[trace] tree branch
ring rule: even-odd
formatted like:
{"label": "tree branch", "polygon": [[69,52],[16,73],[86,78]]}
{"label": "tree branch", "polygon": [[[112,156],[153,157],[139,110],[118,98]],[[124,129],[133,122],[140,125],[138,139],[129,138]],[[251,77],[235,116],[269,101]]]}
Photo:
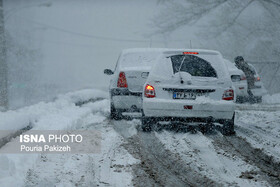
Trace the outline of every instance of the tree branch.
{"label": "tree branch", "polygon": [[219,33],[215,36],[215,38],[219,36],[223,33],[227,31],[228,29],[234,25],[234,22],[235,24],[237,20],[240,16],[250,5],[250,4],[254,2],[256,0],[250,0],[238,13],[232,20],[233,21],[231,21],[227,23],[225,28]]}
{"label": "tree branch", "polygon": [[276,2],[273,0],[262,0],[264,1],[272,4],[280,7],[280,3]]}

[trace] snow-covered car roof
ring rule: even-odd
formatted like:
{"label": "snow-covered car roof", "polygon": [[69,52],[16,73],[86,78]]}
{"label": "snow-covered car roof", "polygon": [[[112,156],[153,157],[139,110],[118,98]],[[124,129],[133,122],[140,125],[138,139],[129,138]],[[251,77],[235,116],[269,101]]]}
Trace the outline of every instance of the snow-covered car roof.
{"label": "snow-covered car roof", "polygon": [[166,48],[128,48],[130,49],[125,49],[122,51],[122,55],[124,55],[130,53],[143,53],[150,52],[161,53],[167,50]]}
{"label": "snow-covered car roof", "polygon": [[179,53],[187,51],[190,52],[196,52],[208,54],[220,54],[220,52],[214,50],[198,49],[188,49],[180,48],[182,49],[168,48],[128,48],[130,49],[125,49],[122,51],[122,55],[129,53],[140,53],[151,52],[168,54],[171,53],[171,54],[175,53]]}
{"label": "snow-covered car roof", "polygon": [[217,51],[213,50],[197,49],[166,49],[164,52],[164,54],[168,54],[166,55],[173,54],[171,55],[176,54],[182,54],[183,52],[196,53],[206,55],[221,55],[221,53]]}
{"label": "snow-covered car roof", "polygon": [[162,48],[129,48],[131,49],[126,49],[122,51],[119,61],[120,61],[120,69],[125,70],[134,70],[141,69],[149,72],[154,65],[157,60],[157,59],[161,54],[165,56],[167,56],[181,54],[184,52],[197,53],[200,55],[217,55],[221,57],[222,57],[221,53],[217,51],[213,50],[197,49],[188,49]]}
{"label": "snow-covered car roof", "polygon": [[143,70],[149,71],[155,62],[158,56],[163,53],[166,49],[162,48],[130,48],[132,49],[127,49],[123,50],[120,56],[119,63],[120,61],[120,68],[123,70],[136,70],[140,68]]}

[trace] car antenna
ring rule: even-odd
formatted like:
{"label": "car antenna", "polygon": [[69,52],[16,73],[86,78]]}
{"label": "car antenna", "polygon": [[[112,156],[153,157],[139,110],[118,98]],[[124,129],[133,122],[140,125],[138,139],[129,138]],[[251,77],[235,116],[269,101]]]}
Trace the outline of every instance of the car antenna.
{"label": "car antenna", "polygon": [[192,41],[190,39],[190,49],[192,49]]}

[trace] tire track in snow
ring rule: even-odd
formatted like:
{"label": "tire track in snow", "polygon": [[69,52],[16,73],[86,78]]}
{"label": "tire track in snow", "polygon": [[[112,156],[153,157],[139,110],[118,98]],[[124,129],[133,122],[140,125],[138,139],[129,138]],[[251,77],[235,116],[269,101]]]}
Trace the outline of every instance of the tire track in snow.
{"label": "tire track in snow", "polygon": [[280,140],[279,142],[280,135],[275,133],[275,134],[270,133],[265,131],[265,129],[261,129],[257,127],[248,127],[238,126],[234,128],[239,132],[239,136],[247,138],[246,139],[246,141],[253,145],[253,147],[262,149],[264,153],[268,155],[268,156],[272,156],[275,160],[275,162],[280,162],[280,154],[279,150],[280,144]]}
{"label": "tire track in snow", "polygon": [[[150,178],[154,180],[159,186],[223,186],[198,172],[193,170],[188,164],[182,160],[178,154],[175,154],[171,151],[165,148],[162,142],[156,137],[154,132],[150,133],[145,133],[138,130],[137,134],[130,136],[130,137],[126,135],[130,133],[126,131],[128,125],[126,121],[114,122],[115,130],[121,134],[125,139],[126,137],[127,143],[123,145],[132,155],[141,160],[141,164],[140,166]],[[135,175],[136,181],[140,181],[136,179],[140,177]],[[139,185],[142,186],[143,184]]]}
{"label": "tire track in snow", "polygon": [[[212,144],[213,140],[199,132],[195,133],[186,133],[171,131],[167,131],[157,132],[156,135],[161,142],[170,150],[174,153],[179,155],[183,159],[185,163],[191,166],[192,170],[197,171],[200,175],[205,176],[225,186],[268,186],[267,182],[257,177],[252,180],[249,180],[245,178],[239,178],[239,176],[249,170],[249,171],[257,169],[256,167],[246,163],[240,158],[236,156],[229,154],[222,150],[217,148]],[[215,136],[220,134],[215,133],[214,137]]]}
{"label": "tire track in snow", "polygon": [[[102,152],[99,154],[77,154],[73,155],[69,154],[57,155],[46,155],[43,160],[38,161],[34,167],[28,171],[26,178],[26,186],[31,186],[34,184],[49,186],[54,186],[58,185],[65,186],[131,186],[132,176],[132,168],[136,166],[135,159],[122,147],[123,139],[113,128],[109,119],[105,117],[108,113],[103,113],[99,111],[95,111],[89,119],[83,118],[82,124],[79,128],[91,130],[99,130],[104,136],[102,136]],[[94,115],[101,115],[105,118],[101,121],[95,120]]]}
{"label": "tire track in snow", "polygon": [[213,141],[213,144],[219,148],[223,149],[225,152],[230,153],[234,155],[236,155],[241,158],[246,162],[259,168],[261,170],[256,172],[271,185],[274,186],[280,186],[280,163],[275,162],[272,157],[265,154],[262,150],[257,148],[253,148],[250,143],[247,142],[244,138],[237,136],[207,136],[215,141]]}

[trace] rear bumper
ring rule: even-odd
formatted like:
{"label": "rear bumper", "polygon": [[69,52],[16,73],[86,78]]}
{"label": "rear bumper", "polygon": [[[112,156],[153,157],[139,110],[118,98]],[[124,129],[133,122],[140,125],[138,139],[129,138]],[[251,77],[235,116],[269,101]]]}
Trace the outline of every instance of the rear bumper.
{"label": "rear bumper", "polygon": [[248,90],[247,85],[243,85],[242,84],[234,86],[236,87],[235,92],[237,97],[240,96],[248,96]]}
{"label": "rear bumper", "polygon": [[[215,120],[227,120],[232,119],[233,115],[234,115],[235,105],[232,101],[226,101],[208,102],[199,103],[195,101],[191,100],[169,100],[150,98],[144,98],[143,105],[143,111],[145,116],[148,117],[170,118],[201,119],[205,119],[212,118]],[[186,109],[185,110],[186,106],[192,106],[192,109]]]}
{"label": "rear bumper", "polygon": [[130,91],[126,88],[117,88],[111,90],[111,101],[116,109],[120,109],[123,111],[135,111],[139,112],[142,108],[142,93],[140,92],[132,92]]}

